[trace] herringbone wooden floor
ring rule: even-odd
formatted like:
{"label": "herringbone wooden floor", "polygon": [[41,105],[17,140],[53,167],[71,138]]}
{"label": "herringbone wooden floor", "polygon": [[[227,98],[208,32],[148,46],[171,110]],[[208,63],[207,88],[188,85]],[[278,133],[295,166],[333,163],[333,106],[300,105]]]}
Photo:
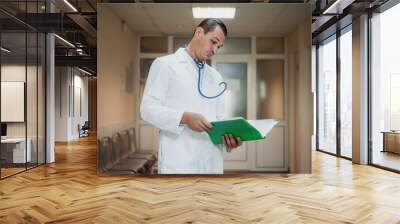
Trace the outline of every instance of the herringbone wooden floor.
{"label": "herringbone wooden floor", "polygon": [[96,174],[96,142],[94,137],[67,144],[58,144],[56,152],[57,163],[40,167],[7,179],[0,181],[0,223],[214,223],[379,223],[400,223],[400,175],[368,166],[353,165],[348,161],[317,152],[313,153],[313,174],[306,175],[264,174],[243,174],[219,176],[157,177],[112,176]]}

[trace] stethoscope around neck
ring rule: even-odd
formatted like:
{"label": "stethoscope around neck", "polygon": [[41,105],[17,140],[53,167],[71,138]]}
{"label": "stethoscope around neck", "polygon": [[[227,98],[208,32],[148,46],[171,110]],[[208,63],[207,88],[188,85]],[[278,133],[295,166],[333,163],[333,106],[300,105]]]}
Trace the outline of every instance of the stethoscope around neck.
{"label": "stethoscope around neck", "polygon": [[214,96],[207,96],[202,92],[201,87],[201,70],[204,69],[205,63],[206,62],[200,62],[195,59],[193,59],[198,69],[198,91],[201,96],[208,99],[213,99],[218,97],[224,93],[226,91],[227,87],[227,83],[225,82],[220,82],[219,85],[220,86],[224,85],[223,86],[223,90],[218,94]]}

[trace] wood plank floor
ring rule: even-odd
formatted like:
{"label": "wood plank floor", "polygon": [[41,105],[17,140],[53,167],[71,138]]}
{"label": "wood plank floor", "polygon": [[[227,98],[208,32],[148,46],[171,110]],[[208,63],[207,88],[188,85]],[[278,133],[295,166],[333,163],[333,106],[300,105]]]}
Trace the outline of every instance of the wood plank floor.
{"label": "wood plank floor", "polygon": [[221,176],[153,177],[96,175],[96,142],[94,137],[67,144],[57,144],[56,163],[40,167],[0,181],[0,223],[212,223],[374,223],[400,223],[400,175],[368,166],[352,165],[350,161],[340,159],[318,152],[313,152],[313,173],[292,175],[280,174],[241,174]]}

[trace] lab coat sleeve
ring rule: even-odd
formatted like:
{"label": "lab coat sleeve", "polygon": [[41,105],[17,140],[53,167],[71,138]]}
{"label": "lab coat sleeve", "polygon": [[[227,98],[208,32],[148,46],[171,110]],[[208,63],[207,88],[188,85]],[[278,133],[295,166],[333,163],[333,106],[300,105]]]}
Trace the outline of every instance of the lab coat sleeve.
{"label": "lab coat sleeve", "polygon": [[167,63],[158,58],[157,58],[151,66],[145,87],[142,101],[140,107],[140,111],[142,119],[148,122],[158,128],[162,130],[168,131],[176,134],[180,134],[183,130],[183,125],[179,125],[184,111],[164,106],[170,80],[169,78],[168,67]]}

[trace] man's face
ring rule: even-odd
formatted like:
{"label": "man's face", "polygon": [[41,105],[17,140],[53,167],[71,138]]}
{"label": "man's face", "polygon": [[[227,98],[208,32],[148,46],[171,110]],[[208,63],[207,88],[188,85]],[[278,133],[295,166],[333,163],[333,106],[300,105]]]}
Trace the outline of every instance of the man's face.
{"label": "man's face", "polygon": [[222,30],[219,26],[216,26],[214,30],[204,34],[204,30],[201,28],[197,28],[200,29],[199,38],[199,45],[197,55],[198,59],[202,61],[204,61],[211,58],[212,56],[216,54],[219,48],[222,47],[225,39],[225,36]]}

